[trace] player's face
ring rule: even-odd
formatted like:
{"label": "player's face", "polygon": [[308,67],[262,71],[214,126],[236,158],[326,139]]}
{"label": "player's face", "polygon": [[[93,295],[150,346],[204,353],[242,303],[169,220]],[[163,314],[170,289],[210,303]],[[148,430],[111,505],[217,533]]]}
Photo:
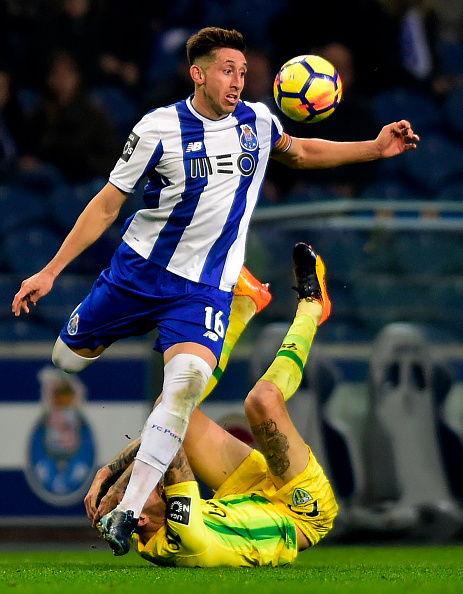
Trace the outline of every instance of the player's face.
{"label": "player's face", "polygon": [[211,119],[220,119],[233,112],[237,107],[244,85],[244,81],[247,68],[246,61],[243,53],[237,50],[228,48],[221,48],[215,52],[215,60],[206,68],[201,70],[202,76],[198,85],[197,81],[195,96],[193,103],[196,109]]}

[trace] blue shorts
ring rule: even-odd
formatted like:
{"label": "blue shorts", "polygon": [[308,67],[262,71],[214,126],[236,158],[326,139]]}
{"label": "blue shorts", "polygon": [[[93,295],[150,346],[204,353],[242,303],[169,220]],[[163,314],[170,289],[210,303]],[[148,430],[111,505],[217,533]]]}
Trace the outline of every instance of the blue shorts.
{"label": "blue shorts", "polygon": [[94,349],[101,344],[107,347],[119,339],[146,334],[157,327],[159,337],[153,347],[162,352],[173,345],[184,342],[194,342],[208,347],[219,360],[228,323],[233,294],[180,277],[144,259],[123,242],[113,256],[110,267],[102,272],[86,298],[73,312],[59,336],[70,347]]}

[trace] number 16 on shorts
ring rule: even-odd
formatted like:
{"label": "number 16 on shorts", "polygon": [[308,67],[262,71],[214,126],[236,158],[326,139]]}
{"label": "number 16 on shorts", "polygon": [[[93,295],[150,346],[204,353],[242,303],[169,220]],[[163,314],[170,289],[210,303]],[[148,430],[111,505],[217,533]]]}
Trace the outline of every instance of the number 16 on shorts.
{"label": "number 16 on shorts", "polygon": [[206,331],[203,336],[207,337],[214,341],[216,341],[220,338],[224,339],[225,329],[222,319],[223,313],[224,312],[220,310],[214,313],[214,309],[210,306],[206,306],[205,309],[205,323]]}

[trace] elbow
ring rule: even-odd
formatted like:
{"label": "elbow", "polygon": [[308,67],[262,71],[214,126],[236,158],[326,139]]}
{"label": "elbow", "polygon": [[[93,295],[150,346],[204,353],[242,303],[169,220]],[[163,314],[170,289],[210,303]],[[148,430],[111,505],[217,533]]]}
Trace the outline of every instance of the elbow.
{"label": "elbow", "polygon": [[289,168],[293,170],[298,170],[303,169],[308,167],[304,164],[304,159],[300,157],[294,157],[286,163],[288,167]]}

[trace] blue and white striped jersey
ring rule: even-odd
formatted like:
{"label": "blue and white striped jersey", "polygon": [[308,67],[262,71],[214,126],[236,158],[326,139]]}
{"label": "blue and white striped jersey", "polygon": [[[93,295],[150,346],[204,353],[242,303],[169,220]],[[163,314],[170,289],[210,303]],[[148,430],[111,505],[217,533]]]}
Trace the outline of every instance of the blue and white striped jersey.
{"label": "blue and white striped jersey", "polygon": [[250,220],[257,202],[271,151],[284,134],[280,122],[263,103],[251,103],[240,101],[234,113],[219,120],[208,119],[195,111],[190,98],[170,106],[153,110],[144,116],[130,134],[122,156],[111,173],[109,181],[123,192],[133,192],[144,176],[149,177],[143,193],[146,208],[137,211],[129,221],[122,239],[141,256],[182,277],[228,291],[233,290],[244,260],[245,246]]}

